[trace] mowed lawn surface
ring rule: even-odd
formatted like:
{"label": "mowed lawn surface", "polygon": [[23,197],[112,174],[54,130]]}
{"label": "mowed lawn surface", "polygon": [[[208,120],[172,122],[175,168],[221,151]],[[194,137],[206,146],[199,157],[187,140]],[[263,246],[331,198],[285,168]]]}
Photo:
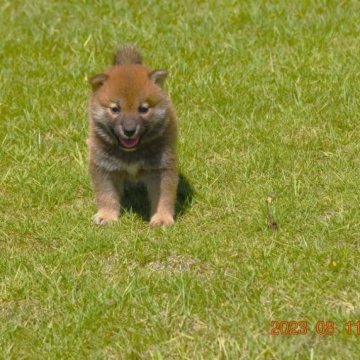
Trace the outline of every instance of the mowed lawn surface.
{"label": "mowed lawn surface", "polygon": [[[356,1],[128,1],[0,1],[0,339],[1,359],[119,359],[123,358],[158,359],[357,359],[360,355],[360,339],[355,325],[360,318],[360,287],[359,270],[360,212],[359,94],[360,84],[360,4]],[[137,43],[149,67],[170,69],[167,88],[175,104],[179,120],[179,158],[183,178],[176,225],[169,230],[151,229],[134,204],[142,195],[128,196],[129,204],[116,224],[97,228],[90,220],[96,209],[87,171],[87,101],[90,91],[86,78],[104,70],[111,62],[113,53],[120,43]],[[308,321],[307,335],[270,335],[272,321]],[[333,321],[334,334],[320,335],[315,332],[318,321]],[[269,211],[279,229],[269,230]],[[347,322],[352,320],[352,335],[347,333]]]}

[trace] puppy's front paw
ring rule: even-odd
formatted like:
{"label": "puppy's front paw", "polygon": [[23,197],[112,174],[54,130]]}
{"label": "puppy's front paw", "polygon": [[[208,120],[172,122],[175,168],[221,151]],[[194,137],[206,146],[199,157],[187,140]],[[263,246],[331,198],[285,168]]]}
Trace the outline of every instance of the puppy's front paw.
{"label": "puppy's front paw", "polygon": [[93,217],[93,222],[97,225],[104,225],[108,223],[116,221],[118,218],[118,213],[101,210],[99,210]]}
{"label": "puppy's front paw", "polygon": [[154,214],[151,218],[150,223],[151,226],[157,226],[168,227],[173,225],[174,224],[174,220],[172,215],[170,214],[162,214],[156,213],[158,214]]}

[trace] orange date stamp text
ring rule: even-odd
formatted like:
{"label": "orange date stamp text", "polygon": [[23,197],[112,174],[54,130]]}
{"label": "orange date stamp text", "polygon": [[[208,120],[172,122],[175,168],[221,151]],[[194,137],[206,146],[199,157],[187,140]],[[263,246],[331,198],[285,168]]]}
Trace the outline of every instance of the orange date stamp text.
{"label": "orange date stamp text", "polygon": [[341,330],[345,331],[349,335],[355,334],[360,336],[360,321],[347,321],[345,325],[338,330],[334,321],[328,321],[320,320],[311,326],[308,321],[297,321],[293,320],[291,321],[271,321],[271,326],[270,335],[305,335],[309,332],[314,332],[319,335],[332,335],[341,332]]}

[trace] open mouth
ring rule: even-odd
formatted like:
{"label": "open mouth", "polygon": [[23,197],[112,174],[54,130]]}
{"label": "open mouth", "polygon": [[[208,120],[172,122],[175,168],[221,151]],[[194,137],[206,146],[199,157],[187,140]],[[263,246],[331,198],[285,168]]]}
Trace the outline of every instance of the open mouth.
{"label": "open mouth", "polygon": [[120,142],[122,146],[125,150],[130,151],[135,150],[135,149],[139,143],[140,139],[140,137],[136,137],[138,138],[126,139],[121,138],[120,141]]}

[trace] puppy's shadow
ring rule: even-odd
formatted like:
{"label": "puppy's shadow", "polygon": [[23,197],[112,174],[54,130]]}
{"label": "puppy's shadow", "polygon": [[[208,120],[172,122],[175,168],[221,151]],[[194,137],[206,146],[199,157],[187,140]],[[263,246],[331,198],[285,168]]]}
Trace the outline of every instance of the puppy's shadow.
{"label": "puppy's shadow", "polygon": [[[122,208],[126,211],[134,212],[141,216],[144,220],[148,221],[150,218],[150,204],[145,186],[141,183],[128,183],[128,181],[125,185],[124,194],[122,200]],[[175,211],[175,217],[180,216],[185,213],[190,206],[191,206],[194,192],[192,187],[190,183],[183,174],[179,174],[179,182],[177,191],[177,195]]]}

